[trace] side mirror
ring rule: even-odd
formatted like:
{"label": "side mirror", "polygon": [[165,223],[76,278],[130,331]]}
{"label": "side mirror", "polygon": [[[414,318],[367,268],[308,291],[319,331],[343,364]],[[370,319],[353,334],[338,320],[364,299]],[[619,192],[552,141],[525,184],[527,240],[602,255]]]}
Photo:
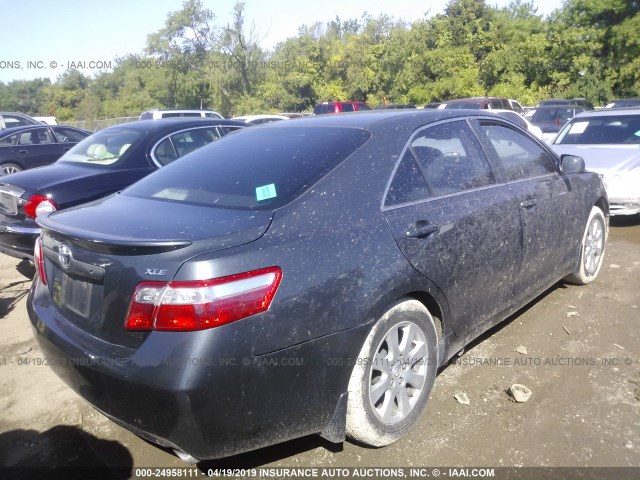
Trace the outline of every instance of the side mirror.
{"label": "side mirror", "polygon": [[560,168],[563,173],[582,173],[586,171],[585,162],[583,158],[578,156],[570,155],[561,155]]}

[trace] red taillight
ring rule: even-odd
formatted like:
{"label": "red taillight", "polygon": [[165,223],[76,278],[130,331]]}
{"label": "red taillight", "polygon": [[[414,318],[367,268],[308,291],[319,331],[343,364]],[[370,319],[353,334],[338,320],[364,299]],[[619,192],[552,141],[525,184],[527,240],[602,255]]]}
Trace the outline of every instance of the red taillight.
{"label": "red taillight", "polygon": [[47,285],[45,268],[44,263],[44,259],[42,241],[41,237],[37,237],[34,250],[34,262],[36,266],[39,278],[44,285]]}
{"label": "red taillight", "polygon": [[28,217],[35,218],[39,215],[45,213],[49,213],[54,212],[58,210],[57,204],[47,197],[42,195],[32,195],[29,199],[23,208],[25,213]]}
{"label": "red taillight", "polygon": [[159,282],[143,282],[136,287],[129,309],[125,325],[127,330],[146,330],[189,331],[207,329],[226,324],[264,311],[268,309],[279,285],[283,273],[279,267],[270,267],[263,269],[205,281],[163,283]]}

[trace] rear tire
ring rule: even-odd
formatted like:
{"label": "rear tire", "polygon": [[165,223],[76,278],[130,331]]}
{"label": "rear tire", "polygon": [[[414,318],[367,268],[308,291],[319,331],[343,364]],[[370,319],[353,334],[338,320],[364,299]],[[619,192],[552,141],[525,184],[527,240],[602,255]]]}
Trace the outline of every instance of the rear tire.
{"label": "rear tire", "polygon": [[367,445],[377,447],[389,445],[404,436],[416,422],[425,407],[436,376],[438,353],[437,335],[433,320],[427,309],[418,300],[406,299],[397,302],[376,322],[362,347],[350,378],[346,428],[348,437]]}
{"label": "rear tire", "polygon": [[608,233],[608,228],[606,219],[602,210],[598,207],[594,206],[591,211],[587,222],[580,247],[578,267],[576,271],[566,277],[566,281],[580,285],[585,285],[590,283],[596,279],[602,265],[605,252]]}
{"label": "rear tire", "polygon": [[0,166],[0,173],[3,175],[8,175],[10,174],[19,172],[23,170],[23,168],[19,165],[14,163],[8,162],[10,163],[5,163]]}

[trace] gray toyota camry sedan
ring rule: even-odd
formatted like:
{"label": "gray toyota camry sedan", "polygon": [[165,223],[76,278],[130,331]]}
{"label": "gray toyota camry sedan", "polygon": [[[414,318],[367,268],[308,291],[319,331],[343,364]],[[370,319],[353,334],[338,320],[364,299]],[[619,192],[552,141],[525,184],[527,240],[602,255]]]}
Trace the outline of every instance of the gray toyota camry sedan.
{"label": "gray toyota camry sedan", "polygon": [[478,110],[413,110],[332,115],[254,127],[226,137],[180,159],[106,199],[38,217],[42,232],[34,252],[38,274],[28,300],[29,315],[40,344],[56,372],[78,393],[115,422],[191,461],[223,457],[314,433],[337,443],[348,437],[371,446],[386,446],[407,434],[425,408],[438,368],[477,336],[533,300],[552,285],[564,279],[581,285],[594,281],[602,264],[608,228],[608,201],[599,175],[585,172],[583,159],[569,155],[559,158],[546,145],[503,118]]}

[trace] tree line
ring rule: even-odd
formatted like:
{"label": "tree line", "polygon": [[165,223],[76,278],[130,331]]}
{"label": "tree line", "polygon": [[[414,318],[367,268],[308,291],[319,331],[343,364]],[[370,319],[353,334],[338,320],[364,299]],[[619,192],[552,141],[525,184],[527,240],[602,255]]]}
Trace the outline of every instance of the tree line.
{"label": "tree line", "polygon": [[365,13],[359,18],[301,26],[297,35],[276,45],[272,50],[263,49],[254,26],[246,17],[243,1],[235,4],[231,22],[224,26],[216,25],[216,15],[199,0],[186,0],[180,10],[168,14],[163,28],[148,36],[145,51],[116,59],[114,69],[89,77],[70,69],[53,82],[48,79],[24,80],[0,83],[0,109],[36,115],[56,115],[59,120],[82,120],[103,117],[135,116],[148,109],[185,107],[214,109],[227,116],[237,114],[310,111],[315,103],[330,100],[363,100],[373,106],[387,103],[422,104],[467,96],[488,95],[515,98],[527,106],[549,97],[583,97],[600,106],[613,98],[640,96],[640,0],[565,0],[562,7],[546,17],[539,15],[532,1],[514,0],[508,7],[494,8],[484,0],[450,0],[443,13],[409,24],[386,15],[375,17]]}

